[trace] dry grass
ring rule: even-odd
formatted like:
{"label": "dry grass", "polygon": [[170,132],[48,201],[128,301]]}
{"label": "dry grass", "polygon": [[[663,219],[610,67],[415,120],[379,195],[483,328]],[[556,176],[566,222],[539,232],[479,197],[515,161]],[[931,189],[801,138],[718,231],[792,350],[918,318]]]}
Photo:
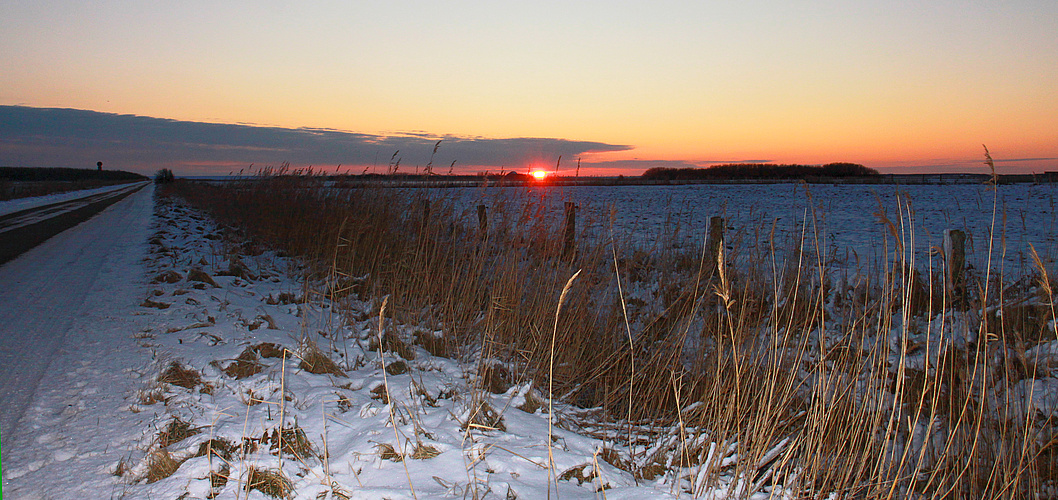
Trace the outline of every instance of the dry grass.
{"label": "dry grass", "polygon": [[438,449],[432,446],[423,444],[424,443],[418,442],[409,458],[417,460],[428,460],[436,457],[441,453]]}
{"label": "dry grass", "polygon": [[182,387],[190,390],[201,384],[202,380],[201,374],[196,370],[184,366],[177,361],[173,361],[161,374],[158,379],[159,382]]}
{"label": "dry grass", "polygon": [[[804,234],[782,242],[767,224],[726,235],[717,267],[706,248],[626,250],[630,245],[581,232],[575,264],[562,259],[561,212],[550,211],[548,200],[529,199],[519,207],[497,198],[490,206],[488,238],[479,235],[475,211],[433,194],[361,189],[322,189],[317,178],[277,177],[254,179],[227,189],[203,184],[180,192],[224,222],[244,226],[253,237],[319,264],[309,275],[337,299],[388,300],[387,319],[416,327],[415,345],[474,362],[484,390],[500,391],[508,384],[528,381],[579,407],[600,409],[620,430],[630,455],[599,454],[646,480],[677,469],[689,473],[677,486],[694,496],[720,484],[744,485],[731,495],[747,495],[781,485],[807,498],[833,492],[859,498],[1024,497],[1056,484],[1053,445],[1037,437],[1056,431],[1053,419],[1011,411],[1025,403],[1017,385],[1043,374],[1024,353],[1055,338],[1053,298],[1049,293],[1047,272],[1012,279],[984,270],[966,271],[964,297],[946,288],[944,262],[936,259],[911,267],[904,215],[891,220],[880,210],[884,258],[855,273],[835,268],[808,220]],[[311,342],[302,349],[303,370],[333,374],[338,367]],[[466,425],[500,428],[497,411],[474,403]],[[382,349],[411,360],[410,346],[386,328]],[[532,413],[543,403],[529,393],[522,408]],[[570,275],[582,272],[566,292],[560,311],[557,302]],[[626,298],[629,288],[654,291]],[[385,386],[375,392],[387,404]],[[431,197],[427,213],[421,200]]]}
{"label": "dry grass", "polygon": [[159,433],[157,438],[158,446],[164,448],[200,433],[200,429],[192,427],[190,423],[182,420],[178,417],[174,417],[169,423],[164,430]]}
{"label": "dry grass", "polygon": [[264,366],[259,360],[256,350],[252,347],[247,347],[238,357],[221,370],[227,376],[237,379],[247,378],[258,373],[263,370]]}
{"label": "dry grass", "polygon": [[294,457],[302,461],[318,457],[318,453],[316,449],[309,440],[303,429],[296,424],[292,424],[291,426],[280,429],[274,429],[270,432],[266,432],[260,441],[263,444],[267,444],[271,453],[277,455],[281,454]]}
{"label": "dry grass", "polygon": [[324,353],[319,348],[313,341],[309,340],[304,342],[300,353],[298,356],[300,359],[299,368],[313,374],[329,374],[341,377],[347,377],[343,370],[331,359]]}
{"label": "dry grass", "polygon": [[146,481],[148,484],[156,482],[169,477],[179,469],[180,464],[165,448],[160,448],[152,451],[148,461],[148,468],[146,476]]}
{"label": "dry grass", "polygon": [[248,468],[245,491],[248,495],[251,490],[256,490],[271,497],[285,499],[290,497],[294,490],[292,482],[279,470],[262,469],[252,466]]}

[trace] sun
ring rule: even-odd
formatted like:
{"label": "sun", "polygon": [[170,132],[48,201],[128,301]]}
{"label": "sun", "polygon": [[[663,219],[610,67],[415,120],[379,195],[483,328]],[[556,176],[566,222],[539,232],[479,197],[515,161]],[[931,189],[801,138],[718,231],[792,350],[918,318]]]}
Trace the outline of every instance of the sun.
{"label": "sun", "polygon": [[543,170],[536,170],[532,172],[532,176],[537,180],[543,180],[547,178],[547,172]]}

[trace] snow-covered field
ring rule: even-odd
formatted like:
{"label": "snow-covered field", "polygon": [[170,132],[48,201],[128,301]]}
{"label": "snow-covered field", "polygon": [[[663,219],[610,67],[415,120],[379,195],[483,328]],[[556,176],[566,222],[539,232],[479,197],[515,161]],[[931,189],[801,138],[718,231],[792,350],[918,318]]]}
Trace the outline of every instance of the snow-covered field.
{"label": "snow-covered field", "polygon": [[[3,493],[8,498],[268,498],[263,492],[275,487],[295,498],[546,498],[550,493],[563,498],[669,498],[681,488],[667,473],[639,480],[617,466],[628,460],[628,450],[613,441],[615,431],[588,424],[592,420],[580,410],[556,404],[552,414],[541,392],[527,385],[488,384],[495,392],[484,389],[475,367],[426,351],[432,334],[385,321],[386,349],[377,350],[380,304],[351,302],[352,308],[339,311],[300,282],[298,262],[226,236],[204,216],[181,205],[162,204],[152,216],[146,190],[4,267],[4,278],[54,259],[56,250],[78,251],[70,234],[123,229],[110,248],[80,250],[102,260],[96,265],[51,268],[50,291],[83,297],[84,302],[47,310],[47,290],[27,299],[4,301],[6,315],[41,308],[59,333],[54,360],[41,364],[40,385],[12,435],[3,431]],[[5,353],[48,360],[30,344],[20,353],[5,345]],[[73,275],[85,275],[80,291],[63,284]],[[658,447],[677,438],[659,435]]]}
{"label": "snow-covered field", "polygon": [[[8,498],[533,498],[667,498],[685,496],[712,498],[794,498],[763,475],[734,477],[739,442],[710,442],[707,433],[681,427],[632,429],[605,423],[591,411],[546,400],[547,389],[511,381],[502,362],[439,352],[436,333],[385,319],[385,303],[344,296],[339,304],[320,291],[341,292],[334,278],[305,283],[302,263],[244,239],[188,206],[166,199],[156,205],[149,188],[0,268],[0,352],[3,356],[3,493]],[[1026,352],[1040,373],[990,397],[1004,402],[1014,421],[1053,414],[1058,406],[1058,342],[1042,341]],[[956,344],[942,314],[936,327],[895,322],[889,340],[890,370],[927,372],[945,346]],[[1022,213],[1024,239],[1050,245],[1054,232],[1038,227],[1054,213],[1042,188],[1002,202],[1039,208],[1037,215]],[[658,200],[654,215],[630,215],[629,231],[684,203],[638,193],[628,200]],[[806,217],[794,194],[766,207],[767,217]],[[809,351],[842,351],[841,328],[806,342]],[[934,211],[917,208],[915,213],[952,223],[951,207],[940,201]],[[784,438],[757,463],[762,473],[791,444]],[[992,209],[989,199],[974,203],[966,192],[960,203]],[[865,223],[855,219],[839,226],[855,233]],[[685,213],[714,214],[703,202]],[[694,463],[680,464],[688,450],[701,455]],[[728,218],[740,197],[727,193]],[[490,378],[479,376],[485,363],[493,367]],[[832,221],[849,215],[841,210],[826,216]]]}
{"label": "snow-covered field", "polygon": [[700,244],[712,216],[724,216],[732,240],[739,240],[744,251],[769,252],[772,235],[780,253],[791,239],[806,238],[806,246],[819,245],[837,265],[855,267],[883,255],[884,240],[890,233],[877,215],[883,212],[897,226],[906,245],[913,246],[921,266],[929,249],[941,245],[944,229],[964,230],[969,237],[967,252],[975,266],[984,267],[992,225],[993,195],[997,193],[995,228],[996,247],[1003,238],[1007,273],[1022,273],[1032,265],[1026,250],[1030,242],[1043,257],[1058,258],[1058,184],[1016,184],[999,186],[995,193],[986,185],[899,185],[703,184],[672,186],[640,186],[504,188],[461,188],[452,190],[467,208],[469,218],[476,203],[528,203],[545,205],[551,213],[561,213],[563,201],[572,200],[581,206],[578,224],[587,224],[591,230],[607,236],[612,226],[617,240],[649,246],[659,243],[676,247]]}

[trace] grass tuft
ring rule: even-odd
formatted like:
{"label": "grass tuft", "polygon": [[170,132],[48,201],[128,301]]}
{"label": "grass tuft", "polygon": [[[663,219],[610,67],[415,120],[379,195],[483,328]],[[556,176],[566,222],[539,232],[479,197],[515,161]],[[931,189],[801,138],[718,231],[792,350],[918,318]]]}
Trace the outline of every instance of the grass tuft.
{"label": "grass tuft", "polygon": [[182,387],[188,389],[193,389],[202,383],[202,379],[201,375],[198,371],[191,368],[185,367],[177,361],[173,361],[168,367],[158,378],[159,382]]}
{"label": "grass tuft", "polygon": [[156,482],[169,477],[177,471],[181,465],[165,448],[160,448],[153,451],[148,459],[148,468],[146,476],[146,480],[148,484]]}
{"label": "grass tuft", "polygon": [[248,470],[246,485],[246,491],[247,495],[251,490],[256,490],[271,497],[284,499],[289,498],[294,491],[293,484],[280,470],[260,469],[251,465]]}
{"label": "grass tuft", "polygon": [[303,345],[299,357],[301,361],[299,364],[299,368],[313,374],[329,374],[341,377],[348,377],[338,365],[319,349],[315,343],[311,341],[306,341]]}

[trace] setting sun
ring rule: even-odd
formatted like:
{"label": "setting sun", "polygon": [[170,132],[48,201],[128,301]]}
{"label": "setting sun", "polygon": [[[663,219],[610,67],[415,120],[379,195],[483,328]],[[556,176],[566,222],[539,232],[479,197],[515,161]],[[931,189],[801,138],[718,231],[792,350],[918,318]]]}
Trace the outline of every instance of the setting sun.
{"label": "setting sun", "polygon": [[542,170],[536,170],[532,172],[532,176],[537,180],[542,180],[546,179],[547,175],[548,175],[546,171]]}

